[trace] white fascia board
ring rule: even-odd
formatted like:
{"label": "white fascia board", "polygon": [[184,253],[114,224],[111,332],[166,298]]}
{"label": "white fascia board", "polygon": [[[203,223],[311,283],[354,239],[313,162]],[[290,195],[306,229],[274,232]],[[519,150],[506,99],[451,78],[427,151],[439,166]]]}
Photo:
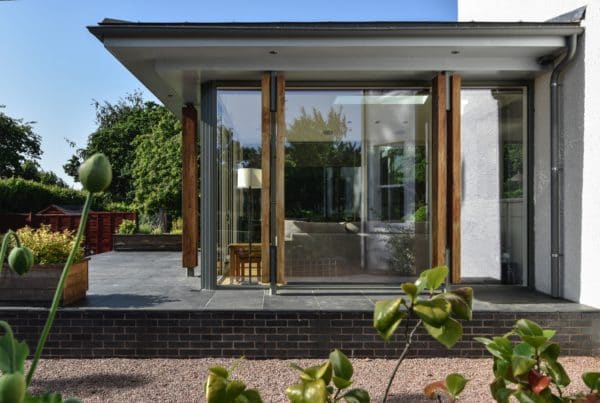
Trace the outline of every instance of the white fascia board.
{"label": "white fascia board", "polygon": [[303,38],[299,39],[281,38],[177,38],[105,38],[104,43],[107,48],[150,48],[154,49],[171,48],[207,48],[248,47],[268,48],[277,47],[285,48],[302,47],[318,48],[357,47],[458,47],[492,47],[496,46],[521,47],[542,47],[557,48],[566,46],[565,37],[561,36],[547,36],[543,35],[535,36],[512,36],[483,36],[477,37],[469,36],[420,37],[384,38]]}

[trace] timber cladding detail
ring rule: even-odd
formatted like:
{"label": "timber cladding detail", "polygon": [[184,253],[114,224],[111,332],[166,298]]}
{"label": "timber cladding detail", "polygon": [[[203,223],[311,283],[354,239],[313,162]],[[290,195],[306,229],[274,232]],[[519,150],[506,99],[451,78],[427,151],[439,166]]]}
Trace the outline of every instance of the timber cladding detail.
{"label": "timber cladding detail", "polygon": [[[140,358],[161,357],[184,358],[207,357],[235,357],[243,355],[249,358],[326,358],[332,349],[339,348],[351,357],[391,358],[398,357],[403,346],[402,335],[385,344],[372,328],[372,312],[306,312],[264,311],[259,312],[205,311],[113,310],[66,310],[59,311],[44,352],[44,357],[61,358],[100,358],[117,357]],[[600,356],[600,311],[589,312],[539,313],[475,312],[472,320],[464,323],[464,336],[453,349],[447,349],[432,339],[423,330],[417,333],[410,353],[412,357],[436,357],[443,356],[488,357],[487,352],[473,338],[479,336],[489,337],[507,332],[518,318],[526,318],[536,321],[544,327],[557,329],[556,341],[560,343],[562,355],[587,355]],[[45,309],[0,309],[0,319],[10,322],[18,339],[25,339],[31,348],[35,344],[48,315]]]}

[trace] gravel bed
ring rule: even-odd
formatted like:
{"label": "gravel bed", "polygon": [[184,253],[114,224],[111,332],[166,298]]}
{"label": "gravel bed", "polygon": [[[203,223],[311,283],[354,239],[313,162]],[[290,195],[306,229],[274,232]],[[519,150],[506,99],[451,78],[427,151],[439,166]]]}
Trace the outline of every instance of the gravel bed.
{"label": "gravel bed", "polygon": [[[215,365],[230,366],[233,359],[105,359],[83,360],[70,359],[41,361],[32,386],[34,393],[41,393],[45,391],[61,391],[65,397],[78,397],[85,402],[203,402],[202,387],[208,368]],[[423,386],[431,382],[444,378],[447,373],[460,372],[471,380],[466,387],[461,400],[465,402],[492,402],[488,387],[492,379],[491,359],[441,359],[408,359],[402,365],[393,385],[391,402],[429,402],[422,395]],[[245,360],[235,372],[233,377],[245,381],[249,387],[258,388],[265,402],[285,402],[284,389],[297,381],[298,372],[288,366],[293,362],[305,367],[318,364],[323,360]],[[370,393],[373,402],[380,402],[389,376],[395,364],[395,360],[375,359],[354,359],[355,377],[355,386],[367,389]],[[580,375],[587,370],[600,370],[600,357],[564,357],[561,361],[573,380],[567,391],[575,392],[584,388]]]}

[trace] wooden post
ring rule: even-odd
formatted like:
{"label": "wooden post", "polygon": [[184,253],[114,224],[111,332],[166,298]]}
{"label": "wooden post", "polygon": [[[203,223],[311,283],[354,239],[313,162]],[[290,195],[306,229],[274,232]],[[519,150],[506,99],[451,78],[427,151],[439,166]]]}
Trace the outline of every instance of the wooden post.
{"label": "wooden post", "polygon": [[276,225],[277,243],[277,281],[280,285],[285,283],[285,191],[284,187],[285,167],[285,141],[286,133],[285,110],[285,79],[283,74],[277,74],[277,122],[276,157],[276,213],[277,221]]}
{"label": "wooden post", "polygon": [[461,221],[461,126],[461,77],[458,75],[452,75],[450,82],[451,86],[450,91],[450,98],[451,104],[448,116],[448,164],[450,168],[448,177],[449,205],[450,212],[449,223],[449,244],[451,252],[451,272],[450,279],[452,283],[459,283],[461,276],[460,264],[461,258],[461,229],[460,225]]}
{"label": "wooden post", "polygon": [[198,177],[197,154],[197,131],[198,125],[196,108],[193,105],[189,104],[182,108],[182,217],[183,221],[182,236],[182,266],[188,268],[188,275],[193,275],[193,270],[198,264]]}
{"label": "wooden post", "polygon": [[432,86],[432,197],[431,219],[432,223],[432,266],[446,265],[446,258],[447,212],[446,208],[447,200],[447,142],[446,79],[445,74],[439,74],[433,79]]}
{"label": "wooden post", "polygon": [[261,161],[262,180],[261,197],[261,279],[262,283],[269,283],[270,257],[270,187],[271,180],[270,173],[270,73],[263,73],[261,77],[261,148],[262,152]]}

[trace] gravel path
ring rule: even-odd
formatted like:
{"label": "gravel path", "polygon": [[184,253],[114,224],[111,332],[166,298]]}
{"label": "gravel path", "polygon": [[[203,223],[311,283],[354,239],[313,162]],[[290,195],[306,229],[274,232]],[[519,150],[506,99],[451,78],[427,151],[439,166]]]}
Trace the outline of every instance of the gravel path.
{"label": "gravel path", "polygon": [[[197,402],[202,401],[202,387],[208,367],[215,365],[229,366],[234,361],[230,359],[191,359],[187,360],[159,359],[134,360],[130,359],[98,359],[94,360],[42,360],[32,385],[35,393],[46,391],[61,391],[63,396],[79,397],[85,402]],[[420,395],[425,384],[444,378],[447,373],[460,372],[473,381],[467,384],[461,400],[470,403],[491,401],[488,386],[492,379],[490,359],[454,359],[412,359],[404,361],[392,389],[393,399],[387,400],[394,402],[429,402]],[[241,364],[235,372],[234,377],[245,381],[249,387],[258,388],[265,402],[285,402],[284,388],[297,381],[298,372],[288,367],[290,363],[294,362],[304,367],[319,364],[321,360],[265,360],[259,361],[247,360]],[[367,389],[370,393],[373,402],[381,402],[387,379],[396,361],[380,359],[354,359],[355,377],[355,386]],[[600,370],[600,357],[564,357],[561,361],[574,381],[567,391],[583,390],[583,385],[579,375],[586,370]]]}

